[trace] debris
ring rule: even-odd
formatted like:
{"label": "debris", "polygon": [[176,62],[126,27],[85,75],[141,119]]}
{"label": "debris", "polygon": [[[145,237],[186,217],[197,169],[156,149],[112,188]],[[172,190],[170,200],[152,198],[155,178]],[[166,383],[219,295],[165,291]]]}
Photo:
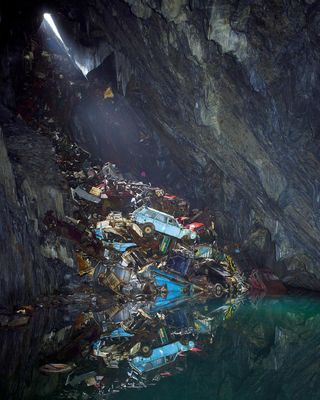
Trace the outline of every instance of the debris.
{"label": "debris", "polygon": [[159,249],[162,254],[166,254],[170,245],[171,241],[171,238],[168,236],[164,235],[159,247]]}
{"label": "debris", "polygon": [[112,246],[114,250],[118,251],[122,253],[126,251],[130,248],[138,246],[135,244],[137,243],[128,243],[110,242],[106,242],[106,244]]}
{"label": "debris", "polygon": [[59,363],[49,363],[51,364],[46,364],[40,367],[39,370],[44,373],[48,374],[55,373],[53,374],[59,373],[63,373],[70,372],[73,368],[71,365]]}
{"label": "debris", "polygon": [[130,337],[134,336],[134,335],[127,332],[121,327],[119,328],[118,328],[111,332],[110,337]]}
{"label": "debris", "polygon": [[100,203],[101,201],[101,199],[93,195],[88,193],[84,190],[79,187],[75,188],[77,189],[72,189],[73,194],[76,194],[79,198],[95,203]]}
{"label": "debris", "polygon": [[84,381],[86,382],[90,382],[90,379],[95,378],[97,374],[95,371],[92,371],[78,375],[71,376],[71,375],[68,376],[66,381],[65,385],[70,385],[74,387],[78,385],[82,382]]}
{"label": "debris", "polygon": [[195,252],[195,257],[200,258],[212,258],[213,254],[213,251],[212,246],[204,245],[200,245],[196,247]]}
{"label": "debris", "polygon": [[102,192],[102,189],[98,187],[93,187],[91,188],[89,193],[97,197],[101,197],[100,196]]}
{"label": "debris", "polygon": [[23,326],[28,324],[30,317],[28,316],[14,316],[13,319],[12,319],[8,322],[8,326],[11,327],[18,327]]}
{"label": "debris", "polygon": [[114,98],[114,94],[111,87],[107,87],[105,91],[104,92],[104,99],[110,98]]}
{"label": "debris", "polygon": [[[114,292],[125,301],[134,298],[157,298],[157,311],[166,304],[179,299],[184,301],[198,293],[205,293],[214,297],[219,297],[227,294],[242,293],[248,289],[245,279],[231,257],[226,255],[210,242],[214,228],[214,223],[211,216],[201,210],[193,210],[189,212],[190,207],[185,200],[166,192],[161,188],[154,188],[141,182],[130,182],[125,180],[115,165],[109,162],[100,167],[91,165],[86,154],[74,144],[75,157],[83,156],[85,161],[69,176],[75,188],[71,188],[74,200],[80,210],[77,217],[66,217],[66,222],[59,221],[53,216],[47,218],[47,226],[58,230],[68,238],[77,243],[76,257],[80,276],[86,275],[89,280],[91,276],[94,282]],[[83,171],[90,172],[86,178]],[[209,221],[207,225],[202,221]]]}
{"label": "debris", "polygon": [[77,254],[76,255],[77,260],[79,275],[81,276],[89,273],[94,271],[92,270],[94,270],[91,263],[88,259],[85,259],[83,255],[79,253]]}
{"label": "debris", "polygon": [[172,270],[178,273],[182,276],[186,276],[187,275],[192,264],[192,259],[188,257],[183,255],[178,254],[172,256],[168,258],[167,263],[167,267]]}
{"label": "debris", "polygon": [[33,306],[29,305],[25,305],[27,306],[23,306],[19,308],[16,312],[18,314],[30,315],[32,314],[34,310]]}

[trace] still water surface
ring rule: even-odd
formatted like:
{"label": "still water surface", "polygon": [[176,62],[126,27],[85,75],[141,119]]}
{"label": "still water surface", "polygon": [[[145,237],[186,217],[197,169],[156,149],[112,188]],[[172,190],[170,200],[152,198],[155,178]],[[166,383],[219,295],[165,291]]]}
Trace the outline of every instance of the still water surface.
{"label": "still water surface", "polygon": [[[97,340],[120,325],[110,323],[110,311],[87,313],[77,316],[68,316],[65,311],[44,312],[22,331],[0,331],[1,349],[1,387],[6,399],[109,399],[121,400],[174,399],[265,400],[320,399],[320,298],[307,295],[301,296],[294,295],[277,298],[245,298],[233,300],[200,300],[157,312],[151,321],[144,316],[121,311],[120,315],[128,325],[134,314],[135,322],[130,331],[133,336],[126,338],[106,339],[98,349],[113,353],[120,361],[106,361],[104,357],[94,357],[92,348],[97,347]],[[39,367],[48,362],[74,363],[76,367],[71,374],[44,374],[39,372]],[[157,349],[177,342],[189,351],[172,351],[164,361],[151,361]],[[128,351],[137,343],[144,346],[150,364],[140,363],[142,349],[128,356]],[[152,370],[146,373],[138,371],[142,364],[147,370],[152,364]],[[112,363],[119,368],[109,368]],[[82,381],[83,374],[89,375]]]}

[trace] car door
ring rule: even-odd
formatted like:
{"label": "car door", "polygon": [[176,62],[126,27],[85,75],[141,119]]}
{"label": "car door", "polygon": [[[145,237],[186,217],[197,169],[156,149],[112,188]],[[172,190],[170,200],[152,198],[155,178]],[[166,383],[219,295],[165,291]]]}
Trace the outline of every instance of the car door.
{"label": "car door", "polygon": [[165,215],[158,213],[155,217],[155,224],[154,222],[155,228],[156,230],[161,233],[166,233],[166,219],[167,219]]}
{"label": "car door", "polygon": [[174,218],[168,217],[167,222],[167,234],[175,237],[180,238],[181,234],[181,229],[177,222]]}
{"label": "car door", "polygon": [[154,224],[154,221],[155,213],[150,210],[145,210],[143,214],[143,216],[141,220],[142,223],[150,223]]}

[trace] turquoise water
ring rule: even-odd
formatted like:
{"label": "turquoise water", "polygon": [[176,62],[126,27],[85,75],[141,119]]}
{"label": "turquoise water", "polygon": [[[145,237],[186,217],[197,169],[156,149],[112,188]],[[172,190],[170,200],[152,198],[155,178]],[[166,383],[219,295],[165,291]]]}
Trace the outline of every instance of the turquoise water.
{"label": "turquoise water", "polygon": [[320,326],[320,304],[317,298],[298,298],[266,299],[256,303],[246,302],[235,314],[232,319],[222,323],[218,329],[213,344],[205,348],[203,353],[193,354],[188,357],[187,364],[185,371],[179,375],[160,382],[156,387],[129,394],[124,392],[117,395],[116,399],[189,399],[249,400],[254,399],[268,400],[275,399],[320,399],[320,360],[319,356],[320,344],[319,330]]}
{"label": "turquoise water", "polygon": [[[141,389],[127,387],[129,369],[128,360],[121,361],[117,369],[108,369],[101,358],[96,359],[84,354],[83,348],[88,348],[88,343],[93,343],[96,337],[85,334],[77,351],[59,353],[59,357],[51,354],[47,361],[57,360],[76,364],[75,375],[93,371],[104,381],[100,387],[88,387],[84,381],[74,385],[66,385],[66,374],[44,375],[38,372],[39,365],[44,362],[45,358],[35,362],[33,372],[25,384],[23,397],[34,399],[125,399],[154,400],[193,399],[245,400],[258,399],[265,400],[320,399],[320,338],[319,334],[320,322],[320,298],[310,296],[287,296],[279,298],[250,299],[246,298],[226,302],[222,300],[200,301],[194,304],[188,303],[166,313],[166,328],[169,337],[184,329],[184,337],[194,337],[196,350],[179,354],[173,362],[139,378],[145,387]],[[190,333],[190,328],[196,326],[199,320],[207,323],[207,331],[202,333],[196,332]],[[156,317],[150,332],[158,329]]]}
{"label": "turquoise water", "polygon": [[228,321],[224,321],[217,330],[213,344],[205,347],[202,353],[192,354],[188,358],[185,371],[179,375],[160,382],[156,387],[129,394],[124,392],[117,394],[116,399],[193,399],[245,400],[258,399],[268,400],[275,399],[320,399],[320,360],[319,356],[320,344],[319,330],[320,326],[320,305],[319,298],[301,297],[297,298],[265,299],[255,302],[246,301]]}

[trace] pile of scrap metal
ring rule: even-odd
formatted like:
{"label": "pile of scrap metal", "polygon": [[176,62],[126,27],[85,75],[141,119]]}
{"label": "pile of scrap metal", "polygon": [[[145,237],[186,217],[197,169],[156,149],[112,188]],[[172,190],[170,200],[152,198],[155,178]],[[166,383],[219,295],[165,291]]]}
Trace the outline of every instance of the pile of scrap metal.
{"label": "pile of scrap metal", "polygon": [[[86,228],[90,232],[89,236],[93,243],[100,242],[99,255],[96,259],[97,263],[93,266],[90,253],[86,258],[86,250],[82,249],[78,257],[79,270],[84,274],[90,272],[95,283],[109,289],[124,299],[131,300],[139,298],[150,299],[160,296],[166,299],[198,295],[219,297],[225,295],[244,293],[249,289],[244,277],[231,258],[218,249],[212,216],[207,211],[191,210],[189,204],[184,200],[166,193],[163,189],[155,188],[141,182],[126,181],[113,164],[107,163],[93,175],[80,185],[72,189],[73,197],[80,209],[89,215]],[[81,222],[85,224],[83,217]]]}

